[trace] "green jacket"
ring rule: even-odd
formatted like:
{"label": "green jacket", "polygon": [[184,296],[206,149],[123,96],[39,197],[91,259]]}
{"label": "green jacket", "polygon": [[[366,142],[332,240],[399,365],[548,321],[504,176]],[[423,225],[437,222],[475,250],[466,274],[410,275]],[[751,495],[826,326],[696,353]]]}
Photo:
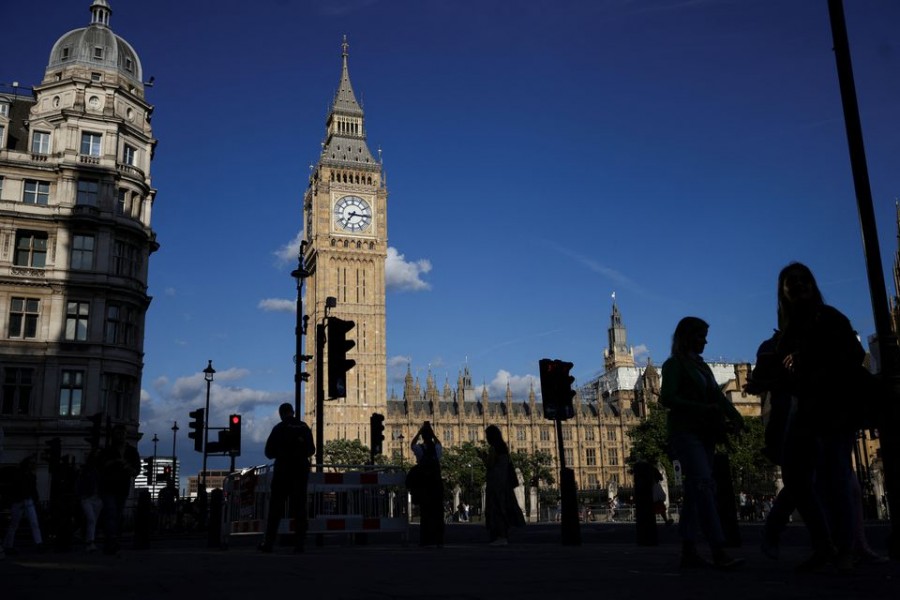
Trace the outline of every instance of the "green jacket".
{"label": "green jacket", "polygon": [[707,441],[719,442],[725,440],[729,422],[737,428],[743,428],[743,418],[734,406],[727,399],[715,381],[711,369],[705,363],[679,357],[671,356],[662,366],[662,382],[659,403],[668,409],[667,422],[667,429],[669,437],[679,433],[692,433]]}

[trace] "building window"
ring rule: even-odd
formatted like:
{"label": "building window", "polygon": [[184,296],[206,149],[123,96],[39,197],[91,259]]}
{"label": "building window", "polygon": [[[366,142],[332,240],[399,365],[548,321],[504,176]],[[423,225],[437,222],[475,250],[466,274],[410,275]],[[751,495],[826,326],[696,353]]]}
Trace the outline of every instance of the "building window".
{"label": "building window", "polygon": [[473,442],[477,442],[479,438],[480,428],[476,427],[468,427],[468,441]]}
{"label": "building window", "polygon": [[69,59],[70,57],[70,52],[71,48],[68,46],[61,48],[61,52],[60,59],[61,61],[65,61]]}
{"label": "building window", "polygon": [[93,235],[80,235],[76,234],[73,238],[71,256],[71,261],[70,268],[74,270],[91,270],[93,267],[93,262],[95,239]]}
{"label": "building window", "polygon": [[137,166],[137,149],[125,143],[123,151],[123,163],[132,166]]}
{"label": "building window", "polygon": [[587,466],[596,466],[596,449],[592,448],[587,448],[585,452],[585,458]]}
{"label": "building window", "polygon": [[587,483],[589,489],[595,489],[599,487],[598,475],[591,473],[587,475]]}
{"label": "building window", "polygon": [[3,374],[2,400],[0,400],[0,414],[7,415],[28,415],[34,377],[34,370],[29,368],[4,368]]}
{"label": "building window", "polygon": [[49,182],[30,180],[25,180],[23,196],[23,201],[25,204],[48,205],[49,201],[50,186]]}
{"label": "building window", "polygon": [[9,106],[8,102],[0,101],[0,116],[3,116],[8,117],[9,113]]}
{"label": "building window", "polygon": [[126,215],[127,190],[120,188],[117,194],[117,204],[116,211],[118,215]]}
{"label": "building window", "polygon": [[101,73],[97,72],[92,72],[91,75],[91,80],[94,82],[98,82],[102,81],[103,78]]}
{"label": "building window", "polygon": [[443,443],[448,447],[452,446],[453,440],[453,428],[445,428],[444,430]]}
{"label": "building window", "polygon": [[32,141],[31,152],[35,154],[49,154],[50,150],[50,133],[42,131],[35,131],[32,136]]}
{"label": "building window", "polygon": [[564,452],[566,460],[567,465],[574,465],[574,453],[572,448],[566,448]]}
{"label": "building window", "polygon": [[0,125],[0,149],[2,149],[5,147],[4,142],[4,137],[5,127],[2,125]]}
{"label": "building window", "polygon": [[543,441],[549,441],[550,439],[550,432],[549,427],[542,426],[540,429],[540,440]]}
{"label": "building window", "polygon": [[96,60],[102,60],[103,58],[103,48],[101,47],[94,47],[93,54],[93,58]]}
{"label": "building window", "polygon": [[14,263],[17,266],[39,268],[44,268],[46,264],[47,245],[48,237],[45,232],[21,231],[16,232],[16,249]]}
{"label": "building window", "polygon": [[10,301],[10,308],[8,330],[8,337],[15,338],[32,339],[36,337],[37,331],[38,320],[40,309],[40,300],[35,298],[12,297]]}
{"label": "building window", "polygon": [[121,419],[126,419],[131,417],[131,400],[135,386],[134,378],[125,375],[109,373],[104,373],[101,380],[102,390],[102,394],[107,412],[114,418]]}
{"label": "building window", "polygon": [[135,341],[136,321],[136,312],[132,307],[125,305],[110,304],[107,308],[105,336],[105,342],[109,344],[116,344],[128,346],[133,346]]}
{"label": "building window", "polygon": [[79,205],[92,206],[96,207],[98,205],[99,187],[99,181],[92,179],[79,179],[77,185],[77,196],[76,203]]}
{"label": "building window", "polygon": [[618,466],[618,454],[617,449],[611,447],[608,451],[608,462],[609,466]]}
{"label": "building window", "polygon": [[516,429],[516,440],[519,441],[526,441],[526,432],[525,427],[521,426],[517,426]]}
{"label": "building window", "polygon": [[137,277],[140,271],[141,263],[140,252],[136,246],[119,240],[114,243],[113,269],[116,275],[127,277]]}
{"label": "building window", "polygon": [[69,301],[67,305],[66,320],[65,339],[71,341],[83,341],[87,340],[89,312],[89,303],[80,301]]}
{"label": "building window", "polygon": [[617,440],[617,436],[616,429],[608,426],[607,431],[607,440],[610,441],[615,441]]}
{"label": "building window", "polygon": [[572,427],[563,427],[562,434],[563,432],[563,439],[567,441],[573,440],[572,439]]}
{"label": "building window", "polygon": [[595,428],[591,426],[587,426],[584,431],[585,437],[584,436],[585,441],[595,441]]}
{"label": "building window", "polygon": [[132,59],[130,58],[125,58],[125,67],[128,72],[133,72],[134,68],[134,64]]}
{"label": "building window", "polygon": [[89,156],[98,157],[101,155],[101,145],[102,135],[98,133],[88,132],[83,132],[81,142],[81,154]]}
{"label": "building window", "polygon": [[80,416],[82,409],[82,404],[84,380],[84,371],[63,370],[60,389],[59,416]]}

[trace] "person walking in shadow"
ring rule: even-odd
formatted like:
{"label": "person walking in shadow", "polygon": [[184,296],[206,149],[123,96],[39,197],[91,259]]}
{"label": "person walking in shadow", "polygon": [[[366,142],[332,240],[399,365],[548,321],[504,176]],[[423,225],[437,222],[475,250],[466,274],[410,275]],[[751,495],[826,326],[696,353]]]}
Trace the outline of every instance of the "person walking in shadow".
{"label": "person walking in shadow", "polygon": [[840,571],[853,568],[854,522],[856,514],[853,497],[851,455],[855,431],[848,401],[860,392],[856,387],[865,352],[849,320],[835,308],[825,304],[812,272],[806,265],[794,261],[779,272],[777,294],[779,331],[768,344],[774,343],[774,363],[750,389],[758,386],[773,394],[773,411],[777,409],[777,402],[791,407],[780,455],[785,486],[767,520],[762,550],[770,557],[777,557],[777,540],[792,507],[796,506],[810,535],[814,553],[797,567],[799,571],[813,571],[833,562]]}
{"label": "person walking in shadow", "polygon": [[305,540],[308,523],[307,496],[307,488],[311,465],[310,458],[316,451],[312,433],[307,424],[295,416],[293,405],[284,402],[279,408],[280,422],[273,427],[265,446],[265,457],[274,460],[273,473],[270,488],[270,502],[264,541],[258,546],[261,552],[271,553],[276,540],[280,521],[285,512],[285,503],[289,502],[291,516],[295,525],[295,553],[303,553],[305,546]]}
{"label": "person walking in shadow", "polygon": [[673,337],[671,355],[662,366],[662,382],[659,403],[667,409],[667,436],[674,457],[680,461],[685,479],[683,504],[679,528],[682,544],[681,568],[695,568],[711,564],[700,556],[696,545],[698,534],[702,531],[712,551],[712,566],[721,569],[731,569],[742,564],[743,560],[732,558],[724,551],[725,539],[717,507],[716,488],[713,472],[715,445],[726,441],[726,432],[744,430],[743,418],[723,394],[711,370],[701,355],[707,343],[708,323],[696,317],[685,317],[677,324]]}
{"label": "person walking in shadow", "polygon": [[43,550],[43,542],[36,510],[36,506],[39,499],[38,495],[34,456],[29,455],[21,461],[15,471],[9,495],[11,501],[10,514],[10,520],[3,544],[6,554],[13,555],[18,553],[14,547],[15,537],[21,520],[23,516],[28,520],[34,542],[39,552]]}
{"label": "person walking in shadow", "polygon": [[508,447],[499,428],[490,424],[485,430],[485,435],[489,450],[480,454],[486,468],[485,522],[489,533],[489,543],[493,546],[502,546],[508,544],[510,528],[525,526],[525,519],[514,493],[514,489],[518,486],[518,479],[511,461]]}
{"label": "person walking in shadow", "polygon": [[441,468],[442,446],[429,421],[425,421],[411,442],[411,450],[416,459],[416,470],[418,471],[417,498],[420,509],[420,546],[443,546],[445,525],[444,514],[444,492]]}
{"label": "person walking in shadow", "polygon": [[141,467],[140,455],[135,447],[127,443],[125,425],[119,424],[113,428],[110,444],[99,453],[99,486],[103,507],[104,537],[104,554],[111,555],[119,554],[120,546],[120,538],[126,500],[131,492],[134,478],[140,473]]}

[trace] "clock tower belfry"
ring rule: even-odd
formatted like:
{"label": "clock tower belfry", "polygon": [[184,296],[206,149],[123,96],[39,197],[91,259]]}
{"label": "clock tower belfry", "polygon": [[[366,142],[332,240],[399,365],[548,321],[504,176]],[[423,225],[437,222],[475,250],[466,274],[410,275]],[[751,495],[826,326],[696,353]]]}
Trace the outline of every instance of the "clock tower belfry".
{"label": "clock tower belfry", "polygon": [[[348,72],[348,44],[345,35],[342,46],[342,68],[340,84],[326,119],[326,135],[317,164],[313,167],[303,201],[305,250],[304,261],[308,272],[305,304],[309,315],[306,354],[317,354],[315,334],[316,325],[324,323],[327,316],[355,321],[355,327],[348,335],[356,344],[346,355],[357,363],[347,374],[346,398],[326,400],[323,418],[324,441],[335,439],[359,439],[368,444],[369,417],[374,412],[384,413],[386,409],[385,267],[387,252],[387,195],[381,161],[374,159],[367,145],[364,113],[355,96]],[[317,372],[315,359],[308,364],[310,375],[305,395],[305,420],[313,427],[320,417],[316,412],[316,393],[318,377],[327,378],[327,352],[322,373]],[[336,307],[325,309],[328,297],[336,298]]]}

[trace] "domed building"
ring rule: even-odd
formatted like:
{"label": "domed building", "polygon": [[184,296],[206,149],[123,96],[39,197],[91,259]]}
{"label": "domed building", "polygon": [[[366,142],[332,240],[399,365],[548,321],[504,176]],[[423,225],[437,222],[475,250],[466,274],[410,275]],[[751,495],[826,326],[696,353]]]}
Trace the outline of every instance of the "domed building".
{"label": "domed building", "polygon": [[93,422],[98,423],[102,445],[107,425],[125,424],[133,444],[137,437],[145,316],[151,301],[147,291],[149,257],[158,247],[150,221],[156,190],[151,186],[150,167],[156,142],[150,123],[153,107],[146,102],[143,68],[136,50],[110,28],[112,11],[107,0],[92,0],[89,24],[63,34],[52,46],[44,76],[38,86],[0,89],[0,364],[0,422],[6,435],[0,464],[13,464],[30,454],[41,456],[38,475],[43,499],[47,497],[49,467],[57,452],[80,463],[89,449]]}

